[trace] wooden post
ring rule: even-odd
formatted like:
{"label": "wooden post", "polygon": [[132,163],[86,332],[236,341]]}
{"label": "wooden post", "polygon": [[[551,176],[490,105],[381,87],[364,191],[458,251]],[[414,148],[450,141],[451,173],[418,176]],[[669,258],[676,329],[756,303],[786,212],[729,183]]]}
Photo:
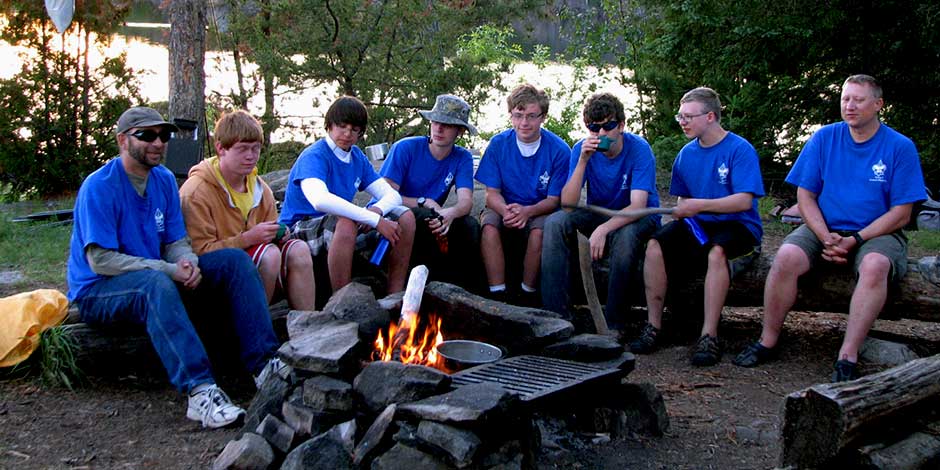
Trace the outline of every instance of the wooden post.
{"label": "wooden post", "polygon": [[578,255],[582,281],[585,295],[597,334],[606,335],[610,335],[598,296],[593,274],[592,262],[589,241],[585,235],[578,233]]}

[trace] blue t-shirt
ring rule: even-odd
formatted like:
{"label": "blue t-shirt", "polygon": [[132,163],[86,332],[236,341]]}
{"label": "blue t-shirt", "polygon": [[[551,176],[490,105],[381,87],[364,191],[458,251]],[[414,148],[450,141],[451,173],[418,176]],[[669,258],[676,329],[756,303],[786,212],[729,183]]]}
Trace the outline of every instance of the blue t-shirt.
{"label": "blue t-shirt", "polygon": [[370,161],[357,146],[352,146],[350,153],[350,163],[345,163],[336,157],[325,139],[321,139],[302,151],[290,172],[279,222],[289,226],[300,220],[319,217],[327,214],[314,209],[303,193],[300,184],[304,179],[313,178],[322,180],[326,185],[329,192],[351,203],[357,192],[363,190],[379,178]]}
{"label": "blue t-shirt", "polygon": [[697,214],[694,218],[699,222],[739,221],[752,233],[759,244],[762,238],[762,225],[757,208],[757,199],[765,195],[759,165],[759,158],[753,146],[743,138],[729,131],[718,144],[706,148],[701,146],[697,138],[686,144],[680,151],[674,163],[670,191],[672,195],[689,198],[716,199],[739,193],[750,193],[754,196],[751,209],[741,212],[722,214]]}
{"label": "blue t-shirt", "polygon": [[[615,158],[610,158],[597,151],[586,164],[584,181],[587,185],[587,204],[599,206],[614,210],[622,209],[630,204],[630,192],[635,189],[649,192],[646,207],[659,207],[659,199],[656,187],[655,166],[655,159],[649,144],[641,137],[631,133],[623,132],[623,148]],[[570,155],[568,179],[572,176],[580,157],[583,140],[575,144]]]}
{"label": "blue t-shirt", "polygon": [[94,283],[107,277],[93,272],[86,259],[85,249],[91,244],[128,255],[157,260],[161,259],[162,247],[186,237],[186,230],[181,211],[176,180],[172,173],[162,165],[151,169],[143,198],[138,194],[129,180],[119,157],[112,160],[87,177],[81,186],[75,203],[73,232],[71,238],[67,274],[69,289],[69,302],[78,299]]}
{"label": "blue t-shirt", "polygon": [[873,137],[862,143],[857,143],[852,139],[848,125],[844,121],[822,127],[808,141],[787,177],[786,182],[818,194],[817,202],[830,230],[859,231],[893,207],[926,200],[925,187],[917,150],[913,141],[882,123]]}
{"label": "blue t-shirt", "polygon": [[560,196],[567,174],[570,149],[564,141],[548,130],[540,129],[541,141],[537,152],[529,157],[523,157],[518,148],[515,130],[510,128],[493,137],[490,141],[480,162],[475,178],[489,188],[499,189],[507,204],[516,203],[525,206],[534,205],[549,196]]}
{"label": "blue t-shirt", "polygon": [[434,158],[429,150],[429,137],[410,137],[398,141],[393,146],[379,173],[399,185],[399,193],[403,196],[416,198],[423,197],[434,200],[440,205],[444,204],[452,187],[473,189],[473,169],[472,156],[466,149],[455,145],[449,155],[440,161]]}

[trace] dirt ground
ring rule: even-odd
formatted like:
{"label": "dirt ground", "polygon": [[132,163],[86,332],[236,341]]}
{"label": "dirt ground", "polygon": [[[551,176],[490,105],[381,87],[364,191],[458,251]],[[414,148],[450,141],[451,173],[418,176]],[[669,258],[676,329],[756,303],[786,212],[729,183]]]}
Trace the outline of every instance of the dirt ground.
{"label": "dirt ground", "polygon": [[[749,341],[756,339],[760,330],[760,308],[728,308],[723,317],[720,335],[726,349],[722,362],[714,367],[696,368],[689,365],[689,346],[696,340],[695,327],[682,334],[664,329],[666,347],[651,355],[638,357],[635,371],[626,378],[631,382],[651,382],[663,394],[672,428],[660,438],[639,436],[591,445],[590,438],[572,448],[548,452],[539,460],[539,468],[696,469],[754,469],[775,467],[780,449],[777,439],[782,419],[780,412],[785,395],[829,379],[845,325],[845,315],[794,311],[788,318],[779,359],[755,370],[732,366],[732,357]],[[74,391],[40,386],[38,378],[0,375],[0,469],[205,469],[238,430],[202,430],[198,424],[185,418],[186,400],[170,387],[161,370],[135,374],[124,373],[89,378],[89,384]],[[879,320],[871,336],[910,343],[920,355],[940,352],[940,324]],[[237,403],[247,406],[255,389],[247,375],[223,375],[219,381]],[[871,373],[877,369],[863,364],[862,372]],[[47,286],[28,284],[22,290]],[[673,318],[673,325],[686,320]],[[689,323],[702,321],[689,317]]]}

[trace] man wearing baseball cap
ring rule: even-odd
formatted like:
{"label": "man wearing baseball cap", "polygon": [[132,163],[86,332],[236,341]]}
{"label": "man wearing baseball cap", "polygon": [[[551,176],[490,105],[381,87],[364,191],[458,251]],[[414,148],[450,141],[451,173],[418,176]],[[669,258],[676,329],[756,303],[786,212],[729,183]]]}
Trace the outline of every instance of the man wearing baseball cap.
{"label": "man wearing baseball cap", "polygon": [[217,428],[236,423],[246,414],[216,385],[204,346],[194,327],[196,322],[205,332],[234,334],[242,362],[254,376],[258,387],[269,375],[286,367],[274,356],[279,345],[273,330],[263,288],[251,260],[243,250],[228,248],[196,256],[186,235],[175,176],[161,164],[170,135],[178,129],[150,107],[135,107],[124,112],[118,121],[116,138],[120,154],[86,178],[78,192],[68,263],[69,300],[78,307],[83,322],[94,324],[131,324],[144,326],[174,386],[189,396],[187,418],[200,422],[204,427]]}
{"label": "man wearing baseball cap", "polygon": [[[454,142],[466,132],[476,136],[477,130],[469,121],[470,107],[464,100],[454,95],[444,94],[437,97],[433,109],[419,111],[420,115],[431,123],[429,136],[418,136],[401,139],[393,145],[380,173],[402,196],[403,205],[413,211],[417,220],[415,238],[410,265],[428,265],[430,278],[460,285],[472,291],[481,292],[483,279],[479,255],[479,222],[468,216],[472,208],[473,174],[471,153]],[[457,202],[449,207],[443,207],[452,188],[456,188]]]}

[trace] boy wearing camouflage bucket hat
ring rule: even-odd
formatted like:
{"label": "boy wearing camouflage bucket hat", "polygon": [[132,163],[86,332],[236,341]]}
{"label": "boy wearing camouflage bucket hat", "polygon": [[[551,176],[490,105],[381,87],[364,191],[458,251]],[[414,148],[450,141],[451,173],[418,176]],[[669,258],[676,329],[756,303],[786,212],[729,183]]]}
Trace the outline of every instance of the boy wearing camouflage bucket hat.
{"label": "boy wearing camouflage bucket hat", "polygon": [[[433,109],[419,111],[420,115],[430,122],[430,135],[405,138],[395,143],[379,173],[401,194],[404,208],[411,208],[416,218],[416,229],[411,261],[412,266],[423,264],[429,267],[430,278],[460,285],[478,293],[482,287],[482,267],[479,257],[479,223],[469,215],[472,205],[473,177],[472,158],[470,152],[454,143],[466,130],[475,135],[477,130],[469,121],[470,106],[462,99],[452,94],[438,95]],[[443,207],[452,188],[456,188],[457,202],[449,207]]]}

